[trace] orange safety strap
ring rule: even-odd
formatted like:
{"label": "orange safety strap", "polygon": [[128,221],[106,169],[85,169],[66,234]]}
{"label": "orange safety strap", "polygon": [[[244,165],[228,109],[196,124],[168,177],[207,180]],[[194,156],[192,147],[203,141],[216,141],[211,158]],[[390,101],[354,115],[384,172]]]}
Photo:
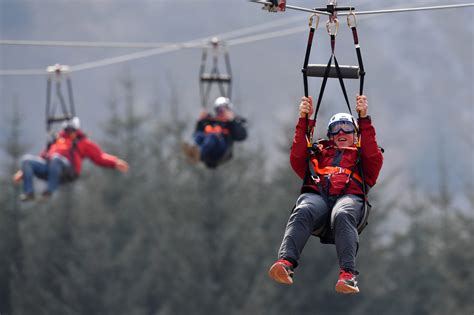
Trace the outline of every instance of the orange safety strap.
{"label": "orange safety strap", "polygon": [[305,135],[307,146],[307,148],[310,149],[312,148],[312,144],[310,138],[309,139],[308,134]]}
{"label": "orange safety strap", "polygon": [[223,128],[219,125],[211,126],[213,125],[206,125],[204,130],[206,134],[215,133],[229,134],[229,129],[225,128]]}
{"label": "orange safety strap", "polygon": [[345,174],[349,175],[349,177],[352,173],[352,177],[361,183],[363,183],[363,181],[361,177],[356,173],[346,168],[335,166],[328,166],[323,168],[319,168],[318,162],[317,159],[313,158],[312,160],[311,158],[311,164],[316,174],[324,175]]}

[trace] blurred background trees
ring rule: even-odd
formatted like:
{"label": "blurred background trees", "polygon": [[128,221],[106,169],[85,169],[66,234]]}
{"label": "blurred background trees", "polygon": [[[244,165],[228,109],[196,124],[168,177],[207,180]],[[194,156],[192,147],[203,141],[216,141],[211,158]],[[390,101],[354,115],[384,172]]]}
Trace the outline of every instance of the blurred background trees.
{"label": "blurred background trees", "polygon": [[0,314],[345,314],[473,314],[474,308],[469,290],[474,283],[472,242],[474,229],[472,212],[474,193],[469,187],[462,193],[466,200],[459,202],[448,188],[439,184],[439,190],[426,193],[407,181],[407,187],[393,187],[392,179],[401,174],[385,176],[371,193],[373,208],[369,224],[362,235],[358,258],[361,294],[353,296],[338,295],[333,289],[338,271],[335,249],[312,238],[308,242],[292,286],[277,285],[267,277],[267,270],[275,259],[290,210],[298,194],[300,181],[293,173],[287,160],[293,129],[293,124],[274,133],[283,140],[278,149],[281,159],[269,161],[262,151],[245,143],[235,145],[235,159],[215,170],[189,164],[180,153],[180,144],[188,138],[195,123],[180,114],[178,97],[167,104],[158,101],[154,104],[169,109],[168,114],[151,106],[149,114],[137,113],[133,78],[126,76],[119,83],[120,92],[111,97],[109,104],[109,119],[103,123],[103,137],[90,135],[107,150],[124,158],[131,164],[130,172],[125,175],[95,167],[88,162],[80,181],[62,187],[53,199],[45,203],[18,204],[18,189],[11,184],[11,176],[17,167],[20,156],[28,150],[21,136],[22,114],[19,110],[5,120],[10,132],[2,148],[8,158],[2,165],[0,209]]}

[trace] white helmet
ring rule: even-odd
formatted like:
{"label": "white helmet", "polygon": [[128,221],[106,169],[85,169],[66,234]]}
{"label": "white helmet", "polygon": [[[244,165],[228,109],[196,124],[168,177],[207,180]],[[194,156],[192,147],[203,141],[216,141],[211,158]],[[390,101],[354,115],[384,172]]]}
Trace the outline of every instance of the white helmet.
{"label": "white helmet", "polygon": [[328,125],[328,130],[332,123],[347,121],[351,123],[355,124],[356,128],[358,128],[357,122],[354,118],[354,117],[347,113],[337,113],[330,118]]}
{"label": "white helmet", "polygon": [[328,124],[327,132],[327,136],[330,137],[337,134],[342,130],[345,134],[354,133],[358,133],[358,126],[356,121],[350,114],[344,113],[338,113],[331,117]]}
{"label": "white helmet", "polygon": [[74,117],[70,119],[63,122],[62,124],[62,128],[65,129],[71,129],[76,130],[80,128],[80,121],[78,117]]}
{"label": "white helmet", "polygon": [[232,109],[233,106],[229,98],[225,97],[219,97],[215,100],[214,105],[214,109],[217,110],[218,108],[225,107],[229,109]]}

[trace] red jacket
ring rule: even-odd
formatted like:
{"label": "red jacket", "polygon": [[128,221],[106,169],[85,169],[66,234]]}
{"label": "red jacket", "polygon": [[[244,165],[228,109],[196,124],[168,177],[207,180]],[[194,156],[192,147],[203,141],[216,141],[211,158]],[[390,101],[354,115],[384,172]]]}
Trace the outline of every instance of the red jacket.
{"label": "red jacket", "polygon": [[41,155],[42,157],[47,159],[56,154],[60,154],[68,159],[74,167],[75,174],[78,176],[81,172],[82,158],[88,158],[97,165],[110,168],[114,168],[118,159],[117,157],[108,154],[102,151],[100,147],[95,143],[88,139],[82,131],[78,130],[76,132],[76,142],[75,149],[71,150],[74,142],[70,135],[63,131],[60,132],[55,140]]}
{"label": "red jacket", "polygon": [[[366,184],[371,187],[375,184],[383,163],[383,158],[382,153],[377,144],[376,139],[375,130],[371,123],[370,117],[358,119],[359,128],[361,139],[361,157],[363,170]],[[332,141],[325,141],[323,144],[323,149],[312,157],[317,159],[320,169],[329,166],[337,166],[352,170],[360,176],[356,163],[358,154],[356,149],[338,149]],[[304,118],[300,118],[296,127],[293,143],[290,154],[290,162],[293,169],[300,178],[304,179],[308,168],[308,152],[305,134],[306,128],[306,123]],[[340,195],[343,191],[348,178],[347,174],[342,173],[340,174],[334,174],[329,176],[329,196],[335,196]],[[362,186],[356,179],[352,178],[347,187],[345,194],[363,194]],[[319,191],[318,185],[309,177],[303,185],[302,191]],[[326,194],[328,180],[324,176],[320,176],[320,182]],[[311,127],[315,126],[315,122],[311,120],[310,123]]]}

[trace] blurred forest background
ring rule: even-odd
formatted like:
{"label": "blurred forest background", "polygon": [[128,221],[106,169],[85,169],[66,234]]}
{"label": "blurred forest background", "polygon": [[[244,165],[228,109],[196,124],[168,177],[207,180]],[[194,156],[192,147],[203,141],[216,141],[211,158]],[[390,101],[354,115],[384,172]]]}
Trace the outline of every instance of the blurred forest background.
{"label": "blurred forest background", "polygon": [[[267,269],[274,261],[290,209],[298,193],[300,182],[285,162],[271,165],[271,176],[265,171],[268,161],[262,151],[237,143],[234,160],[216,170],[188,164],[180,152],[180,145],[185,138],[183,131],[188,123],[171,110],[168,118],[134,113],[134,80],[126,77],[121,81],[123,94],[109,102],[109,117],[103,124],[104,138],[100,141],[109,152],[113,152],[129,161],[132,169],[127,176],[89,165],[78,182],[62,187],[52,200],[42,203],[20,204],[17,198],[19,191],[11,184],[10,177],[17,167],[19,158],[27,147],[22,138],[22,120],[18,112],[10,118],[8,140],[1,146],[8,158],[2,166],[0,209],[0,314],[355,314],[472,314],[474,307],[470,293],[474,278],[472,269],[474,254],[472,250],[474,193],[469,186],[462,192],[470,202],[463,208],[457,207],[446,185],[440,181],[437,189],[428,194],[413,186],[402,196],[388,198],[392,178],[386,175],[370,196],[374,206],[369,225],[361,236],[361,246],[358,256],[361,294],[351,296],[339,295],[332,289],[339,273],[334,246],[320,244],[315,237],[309,241],[291,287],[273,283],[267,276]],[[281,131],[280,154],[286,156],[291,142],[291,130]],[[404,223],[390,221],[388,214],[397,211],[405,215]],[[393,235],[387,238],[387,226],[392,226]],[[399,201],[407,198],[411,200],[409,207]]]}
{"label": "blurred forest background", "polygon": [[[178,43],[286,19],[294,22],[269,30],[282,32],[297,25],[304,27],[300,33],[229,47],[233,76],[233,101],[238,113],[248,119],[249,140],[235,144],[234,160],[215,170],[189,164],[179,151],[182,141],[189,141],[199,107],[198,72],[202,49],[185,49],[124,64],[71,73],[77,109],[84,131],[105,150],[130,162],[131,169],[124,175],[86,163],[81,178],[73,184],[62,186],[50,202],[19,203],[19,188],[12,185],[11,178],[23,153],[38,153],[47,141],[44,123],[45,76],[0,76],[0,315],[100,314],[167,315],[184,314],[308,314],[329,315],[348,314],[473,315],[474,307],[471,290],[474,285],[474,210],[474,25],[471,21],[473,9],[434,11],[358,18],[358,26],[366,72],[366,93],[380,144],[386,149],[384,165],[377,186],[369,193],[373,208],[368,226],[362,234],[358,259],[360,295],[342,296],[334,291],[338,270],[335,248],[311,238],[306,247],[292,287],[276,284],[269,279],[266,272],[275,259],[289,213],[302,183],[290,168],[288,158],[302,88],[301,69],[307,37],[307,15],[292,11],[274,15],[261,11],[258,5],[239,0],[137,0],[23,1],[0,0],[0,39],[153,42]],[[41,69],[56,63],[74,65],[127,54],[141,49],[47,47],[0,45],[0,69]],[[315,136],[323,135],[326,120],[333,114],[346,109],[337,83],[329,81]],[[356,64],[353,42],[345,24],[338,35],[337,56],[341,64]],[[326,63],[329,52],[324,27],[319,27],[311,63]],[[368,0],[340,1],[339,5],[353,4],[361,10],[381,9],[381,2]],[[417,0],[408,5],[442,5],[447,1]],[[347,82],[351,102],[358,82]],[[314,7],[309,0],[294,0],[290,4]],[[407,0],[393,0],[392,7],[407,7]],[[318,81],[310,81],[313,96],[317,93]]]}

